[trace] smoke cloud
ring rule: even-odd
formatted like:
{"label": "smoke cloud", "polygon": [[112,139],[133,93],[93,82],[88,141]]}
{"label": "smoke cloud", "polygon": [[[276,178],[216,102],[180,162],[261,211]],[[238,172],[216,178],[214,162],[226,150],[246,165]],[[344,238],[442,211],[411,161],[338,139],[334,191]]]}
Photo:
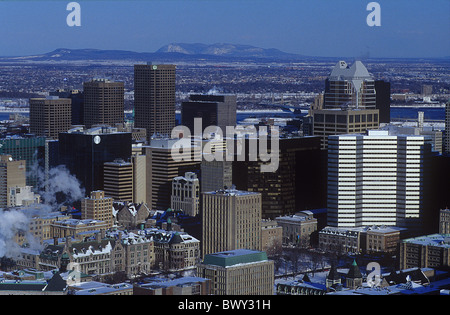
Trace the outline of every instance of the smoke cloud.
{"label": "smoke cloud", "polygon": [[30,223],[33,217],[38,216],[43,216],[52,212],[59,211],[62,205],[70,205],[77,201],[81,200],[85,195],[85,191],[75,176],[71,175],[65,166],[60,166],[50,169],[47,173],[36,164],[31,167],[32,174],[37,177],[37,186],[34,191],[41,196],[42,203],[37,205],[32,205],[25,207],[6,209],[0,209],[0,257],[17,258],[21,252],[21,248],[15,241],[15,237],[19,233],[25,237],[28,248],[32,250],[42,250],[42,245],[39,240],[34,237],[29,228]]}
{"label": "smoke cloud", "polygon": [[16,257],[20,253],[20,249],[19,245],[15,241],[15,237],[17,233],[27,233],[29,226],[29,218],[22,212],[16,210],[6,211],[0,209],[0,257],[5,257],[12,258]]}

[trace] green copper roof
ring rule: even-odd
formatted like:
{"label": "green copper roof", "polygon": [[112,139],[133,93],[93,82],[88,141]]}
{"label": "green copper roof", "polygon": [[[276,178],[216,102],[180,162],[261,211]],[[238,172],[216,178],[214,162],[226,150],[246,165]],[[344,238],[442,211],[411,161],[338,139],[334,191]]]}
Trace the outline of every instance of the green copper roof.
{"label": "green copper roof", "polygon": [[239,264],[250,263],[254,263],[258,262],[267,261],[267,256],[266,252],[243,249],[221,252],[205,255],[203,264],[214,265],[224,267],[230,267]]}

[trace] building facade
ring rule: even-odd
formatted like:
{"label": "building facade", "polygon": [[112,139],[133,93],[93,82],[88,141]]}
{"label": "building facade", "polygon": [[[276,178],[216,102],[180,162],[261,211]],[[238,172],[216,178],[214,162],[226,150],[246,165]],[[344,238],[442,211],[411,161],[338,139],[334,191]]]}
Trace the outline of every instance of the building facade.
{"label": "building facade", "polygon": [[439,229],[439,234],[450,234],[450,211],[447,207],[446,209],[442,209],[440,210]]}
{"label": "building facade", "polygon": [[89,197],[82,200],[81,210],[82,212],[82,219],[87,219],[103,221],[107,224],[107,229],[112,227],[114,222],[113,213],[113,205],[114,199],[111,197],[106,197],[104,191],[92,191]]}
{"label": "building facade", "polygon": [[415,230],[422,229],[423,207],[424,160],[432,147],[426,144],[425,136],[409,136],[393,134],[386,130],[371,130],[365,135],[341,135],[329,137],[328,162],[328,211],[327,215],[328,225],[336,227],[358,227],[376,225],[396,226]]}
{"label": "building facade", "polygon": [[11,192],[14,191],[15,192],[17,188],[26,187],[26,160],[19,160],[15,161],[11,155],[0,155],[0,209],[15,206],[12,202],[14,202],[14,198],[11,198]]}
{"label": "building facade", "polygon": [[317,231],[317,219],[315,219],[310,211],[301,211],[294,215],[277,217],[275,220],[282,228],[283,234],[283,245],[293,245],[301,247],[307,247],[311,246],[311,235]]}
{"label": "building facade", "polygon": [[147,133],[147,141],[154,135],[164,135],[170,137],[172,130],[175,126],[175,95],[176,65],[154,65],[150,64],[134,65],[134,123],[136,128],[145,128]]}
{"label": "building facade", "polygon": [[71,99],[60,98],[55,96],[50,96],[46,98],[32,98],[29,100],[30,106],[30,132],[38,136],[43,136],[54,139],[58,139],[59,133],[68,131],[71,127]]}
{"label": "building facade", "polygon": [[257,250],[261,250],[261,194],[259,193],[238,190],[234,189],[227,189],[203,193],[202,198],[203,202],[202,225],[202,255],[223,251],[233,250],[243,248]]}
{"label": "building facade", "polygon": [[125,133],[117,132],[117,128],[105,127],[97,127],[89,129],[79,128],[73,129],[68,132],[60,134],[59,145],[59,153],[60,163],[65,165],[68,170],[79,180],[81,185],[85,190],[86,195],[89,195],[91,191],[99,190],[103,190],[104,186],[104,162],[112,162],[117,159],[121,159],[127,161],[131,158],[131,133]]}
{"label": "building facade", "polygon": [[200,184],[198,179],[195,173],[190,172],[186,172],[184,176],[175,177],[172,182],[171,208],[174,210],[182,210],[186,214],[193,217],[199,214],[200,198]]}
{"label": "building facade", "polygon": [[106,197],[112,197],[116,201],[122,201],[133,202],[133,190],[134,192],[133,183],[133,164],[130,162],[126,162],[121,159],[117,159],[112,162],[104,162],[104,192]]}
{"label": "building facade", "polygon": [[444,147],[445,149],[445,153],[450,154],[450,102],[447,102],[445,106],[445,143]]}
{"label": "building facade", "polygon": [[157,210],[165,210],[171,207],[172,181],[175,177],[182,176],[187,172],[198,172],[200,168],[200,161],[196,161],[194,158],[198,148],[191,146],[189,141],[182,150],[180,146],[180,153],[176,160],[172,155],[172,149],[177,150],[178,139],[168,139],[166,138],[158,139],[153,138],[149,146],[145,147],[146,165],[147,176],[146,180],[147,190],[147,202],[150,208]]}
{"label": "building facade", "polygon": [[[344,61],[339,61],[332,70],[329,76],[325,81],[325,90],[323,100],[323,108],[315,109],[311,111],[313,118],[313,135],[320,136],[322,149],[327,149],[328,145],[327,140],[330,135],[364,132],[369,129],[378,129],[380,121],[380,109],[382,112],[382,118],[383,122],[390,122],[390,87],[388,83],[380,82],[376,82],[365,66],[360,61],[356,61],[350,66]],[[379,93],[375,90],[377,86]]]}
{"label": "building facade", "polygon": [[229,126],[234,127],[236,124],[236,95],[228,95],[206,94],[204,95],[194,94],[190,96],[189,101],[182,102],[181,107],[182,121],[182,125],[188,127],[192,136],[194,136],[194,118],[201,118],[202,126],[199,132],[203,133],[203,129],[209,126],[216,126],[220,128],[224,136],[226,133],[226,127]]}
{"label": "building facade", "polygon": [[116,82],[105,79],[94,79],[88,82],[84,82],[83,86],[84,110],[84,124],[88,129],[95,125],[108,125],[113,126],[117,123],[124,123],[124,82]]}

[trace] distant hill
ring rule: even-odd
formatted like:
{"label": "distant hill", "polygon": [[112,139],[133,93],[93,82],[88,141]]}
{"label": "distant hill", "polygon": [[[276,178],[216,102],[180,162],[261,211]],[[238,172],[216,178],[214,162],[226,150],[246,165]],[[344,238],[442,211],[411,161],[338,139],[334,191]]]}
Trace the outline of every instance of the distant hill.
{"label": "distant hill", "polygon": [[277,49],[266,49],[248,45],[243,45],[223,43],[218,43],[209,45],[198,43],[193,44],[179,43],[171,43],[160,48],[156,53],[180,53],[190,55],[209,55],[216,56],[256,58],[299,58],[304,56],[283,52]]}
{"label": "distant hill", "polygon": [[220,59],[249,58],[291,59],[300,59],[304,56],[286,53],[276,49],[265,49],[248,45],[218,44],[209,45],[203,44],[193,44],[173,43],[164,46],[152,53],[146,52],[138,52],[122,50],[79,49],[74,49],[60,48],[48,53],[26,56],[0,57],[0,61],[7,62],[39,62],[78,61],[86,60],[97,61],[121,60],[138,61],[167,60],[183,60],[206,59],[216,60]]}

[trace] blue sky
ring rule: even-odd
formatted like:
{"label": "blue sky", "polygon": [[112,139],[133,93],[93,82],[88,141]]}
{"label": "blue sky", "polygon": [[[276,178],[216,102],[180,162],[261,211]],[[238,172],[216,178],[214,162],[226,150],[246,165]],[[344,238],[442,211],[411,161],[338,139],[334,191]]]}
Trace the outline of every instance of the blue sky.
{"label": "blue sky", "polygon": [[345,57],[435,57],[450,56],[450,0],[380,0],[381,14],[381,27],[369,27],[366,23],[368,0],[193,0],[77,1],[81,6],[81,27],[69,27],[66,23],[66,6],[70,1],[65,0],[43,1],[16,1],[0,0],[0,56],[27,55],[49,52],[57,48],[90,48],[131,50],[141,52],[152,52],[166,44],[175,42],[192,43],[224,43],[247,44],[265,48],[276,48],[288,52],[314,56]]}

